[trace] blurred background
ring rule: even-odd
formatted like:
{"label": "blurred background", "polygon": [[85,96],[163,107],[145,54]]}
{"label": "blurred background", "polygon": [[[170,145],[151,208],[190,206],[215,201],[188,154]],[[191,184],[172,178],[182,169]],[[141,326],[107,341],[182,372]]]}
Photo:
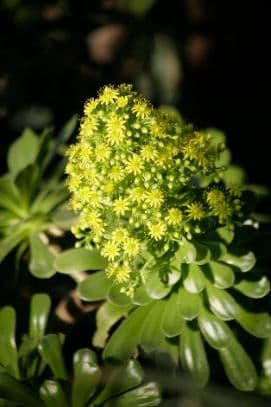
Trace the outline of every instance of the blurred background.
{"label": "blurred background", "polygon": [[116,84],[127,81],[152,101],[153,105],[167,104],[176,107],[187,121],[192,121],[198,127],[216,127],[226,132],[234,161],[244,167],[250,181],[271,186],[269,175],[269,116],[269,91],[267,85],[270,73],[267,61],[270,50],[268,33],[269,17],[267,10],[268,1],[218,0],[8,0],[0,0],[0,103],[1,171],[5,170],[5,156],[7,147],[27,125],[39,131],[46,126],[54,125],[58,130],[74,112],[81,113],[85,99],[95,95],[100,86],[109,83]]}

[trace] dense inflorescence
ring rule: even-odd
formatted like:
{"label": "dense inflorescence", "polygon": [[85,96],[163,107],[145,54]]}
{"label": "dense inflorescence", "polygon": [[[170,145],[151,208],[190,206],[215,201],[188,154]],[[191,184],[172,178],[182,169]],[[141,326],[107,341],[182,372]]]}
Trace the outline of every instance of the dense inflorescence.
{"label": "dense inflorescence", "polygon": [[[85,105],[78,138],[76,143],[70,146],[67,152],[69,160],[66,169],[68,176],[68,187],[71,194],[71,206],[79,215],[78,223],[72,230],[82,245],[90,247],[94,244],[108,260],[107,275],[123,286],[123,291],[130,295],[143,277],[140,270],[151,258],[153,266],[165,256],[170,260],[178,248],[183,236],[189,239],[195,234],[201,234],[220,225],[232,226],[233,222],[241,213],[240,194],[236,188],[226,188],[219,182],[222,170],[215,165],[224,146],[214,142],[208,133],[194,130],[191,125],[185,125],[171,114],[155,109],[142,97],[132,90],[131,85],[121,85],[117,87],[107,86],[101,90],[98,98],[88,100]],[[215,182],[206,188],[198,188],[197,175],[208,175]]]}

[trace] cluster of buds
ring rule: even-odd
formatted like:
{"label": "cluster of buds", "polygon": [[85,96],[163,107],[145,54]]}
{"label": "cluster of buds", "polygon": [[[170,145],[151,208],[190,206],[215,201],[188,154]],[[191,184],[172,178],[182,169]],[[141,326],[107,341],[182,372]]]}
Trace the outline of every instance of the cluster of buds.
{"label": "cluster of buds", "polygon": [[[224,146],[213,143],[210,135],[204,132],[194,130],[192,126],[183,124],[171,114],[154,108],[142,97],[132,90],[131,85],[121,85],[117,87],[107,86],[100,91],[99,96],[86,102],[77,142],[69,147],[67,152],[68,162],[66,169],[68,176],[68,187],[71,194],[71,205],[74,211],[79,213],[78,223],[72,229],[80,244],[86,247],[95,245],[108,260],[107,275],[123,286],[123,291],[131,295],[134,289],[140,282],[140,268],[146,261],[146,253],[154,259],[174,251],[183,236],[189,239],[195,234],[199,234],[221,225],[231,226],[233,222],[241,213],[240,194],[238,190],[224,188],[218,180],[222,170],[215,165]],[[208,175],[215,182],[207,188],[199,188],[196,181],[198,175]]]}

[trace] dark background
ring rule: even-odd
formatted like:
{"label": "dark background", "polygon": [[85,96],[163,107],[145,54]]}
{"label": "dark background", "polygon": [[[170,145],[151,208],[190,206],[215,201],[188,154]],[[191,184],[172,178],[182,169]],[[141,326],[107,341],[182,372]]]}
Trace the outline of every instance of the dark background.
{"label": "dark background", "polygon": [[269,174],[269,102],[270,94],[268,86],[270,72],[268,62],[270,51],[268,1],[218,0],[98,0],[72,1],[0,0],[0,109],[1,171],[5,171],[5,156],[7,147],[26,125],[39,129],[52,124],[58,129],[75,112],[81,112],[84,99],[95,95],[100,86],[110,83],[130,82],[150,99],[154,105],[170,104],[178,108],[186,120],[194,122],[197,127],[218,127],[226,132],[234,161],[245,168],[250,182],[271,186]]}

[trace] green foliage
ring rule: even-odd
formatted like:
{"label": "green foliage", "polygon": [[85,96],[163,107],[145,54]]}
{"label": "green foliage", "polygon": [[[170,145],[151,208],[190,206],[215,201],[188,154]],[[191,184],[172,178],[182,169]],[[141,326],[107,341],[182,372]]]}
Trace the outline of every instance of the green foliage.
{"label": "green foliage", "polygon": [[45,334],[51,304],[48,296],[44,294],[37,294],[31,298],[29,325],[29,333],[24,336],[18,350],[15,343],[15,310],[11,307],[5,307],[0,310],[0,400],[17,403],[24,407],[57,406],[83,407],[87,406],[92,407],[118,405],[132,405],[137,407],[156,406],[160,403],[160,392],[155,382],[144,383],[144,372],[137,360],[130,360],[124,365],[113,368],[108,367],[106,384],[102,383],[102,368],[98,366],[96,354],[91,349],[79,349],[73,356],[73,369],[72,376],[67,372],[62,353],[62,335],[56,334]]}
{"label": "green foliage", "polygon": [[[64,145],[73,132],[78,119],[74,116],[64,127],[58,136],[54,139],[50,129],[46,130],[39,136],[30,129],[26,129],[21,136],[11,146],[8,152],[8,173],[0,177],[0,262],[13,250],[17,247],[17,262],[29,246],[30,265],[29,270],[36,278],[50,278],[56,271],[53,266],[55,254],[50,244],[49,235],[62,234],[63,223],[57,223],[67,196],[67,192],[62,178],[64,165],[64,159],[58,155],[63,155]],[[73,216],[64,210],[67,221],[65,227],[70,228]],[[55,169],[50,173],[52,165]],[[56,165],[54,160],[60,161]]]}

